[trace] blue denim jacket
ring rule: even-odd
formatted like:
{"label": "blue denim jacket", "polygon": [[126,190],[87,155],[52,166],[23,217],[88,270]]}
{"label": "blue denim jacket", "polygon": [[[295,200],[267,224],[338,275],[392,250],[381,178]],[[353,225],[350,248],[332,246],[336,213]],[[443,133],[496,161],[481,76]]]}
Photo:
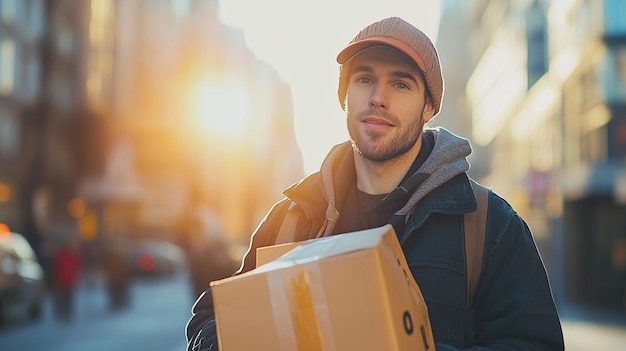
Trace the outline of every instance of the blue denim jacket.
{"label": "blue denim jacket", "polygon": [[551,292],[546,272],[529,229],[507,202],[492,191],[489,202],[483,263],[474,306],[466,306],[466,271],[462,213],[466,212],[468,204],[475,202],[468,180],[463,177],[456,177],[428,195],[410,218],[405,229],[399,236],[409,267],[421,290],[427,304],[432,327],[438,350],[464,349],[480,345],[474,349],[557,350],[564,349],[561,326]]}

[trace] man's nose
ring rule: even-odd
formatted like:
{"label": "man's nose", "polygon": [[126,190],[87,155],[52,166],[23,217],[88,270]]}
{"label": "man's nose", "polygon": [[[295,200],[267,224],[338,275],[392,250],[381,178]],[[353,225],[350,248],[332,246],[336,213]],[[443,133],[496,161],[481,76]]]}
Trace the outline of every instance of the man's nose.
{"label": "man's nose", "polygon": [[377,84],[372,87],[371,95],[370,93],[369,103],[370,107],[375,108],[388,108],[389,101],[388,100],[387,92],[384,86],[380,85],[381,84]]}

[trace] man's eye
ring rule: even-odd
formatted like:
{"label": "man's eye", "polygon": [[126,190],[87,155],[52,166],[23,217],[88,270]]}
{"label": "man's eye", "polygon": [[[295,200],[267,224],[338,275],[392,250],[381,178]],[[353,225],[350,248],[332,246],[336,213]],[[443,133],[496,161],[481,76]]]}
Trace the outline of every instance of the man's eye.
{"label": "man's eye", "polygon": [[371,83],[371,79],[368,77],[359,77],[358,79],[357,77],[357,82],[364,84]]}
{"label": "man's eye", "polygon": [[408,89],[409,87],[406,83],[402,82],[398,82],[394,85],[398,88],[401,89]]}

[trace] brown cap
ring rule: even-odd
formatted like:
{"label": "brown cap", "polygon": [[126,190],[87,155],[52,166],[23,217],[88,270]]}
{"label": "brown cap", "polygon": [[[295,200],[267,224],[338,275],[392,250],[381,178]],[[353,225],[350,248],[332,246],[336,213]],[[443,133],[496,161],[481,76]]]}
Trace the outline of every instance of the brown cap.
{"label": "brown cap", "polygon": [[337,62],[342,65],[340,71],[338,95],[341,106],[345,110],[345,100],[349,74],[344,72],[343,65],[353,57],[369,47],[384,45],[397,49],[413,61],[423,72],[428,91],[432,99],[436,115],[440,109],[444,91],[444,83],[437,50],[429,38],[421,31],[409,23],[398,17],[390,17],[370,25],[363,29],[337,56]]}

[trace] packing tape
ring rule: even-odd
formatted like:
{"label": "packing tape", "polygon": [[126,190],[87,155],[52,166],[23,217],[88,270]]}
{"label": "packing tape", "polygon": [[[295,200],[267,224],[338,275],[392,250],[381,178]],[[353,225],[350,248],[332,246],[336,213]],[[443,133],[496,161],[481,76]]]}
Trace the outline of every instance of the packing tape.
{"label": "packing tape", "polygon": [[304,269],[294,270],[296,269],[272,271],[268,274],[268,278],[274,321],[278,336],[281,350],[320,351],[335,351],[335,345],[321,276],[319,264],[309,262]]}
{"label": "packing tape", "polygon": [[284,286],[283,272],[280,269],[275,271],[269,271],[267,275],[267,279],[270,295],[272,312],[275,328],[279,343],[279,351],[297,350],[297,341],[291,315],[288,298]]}

